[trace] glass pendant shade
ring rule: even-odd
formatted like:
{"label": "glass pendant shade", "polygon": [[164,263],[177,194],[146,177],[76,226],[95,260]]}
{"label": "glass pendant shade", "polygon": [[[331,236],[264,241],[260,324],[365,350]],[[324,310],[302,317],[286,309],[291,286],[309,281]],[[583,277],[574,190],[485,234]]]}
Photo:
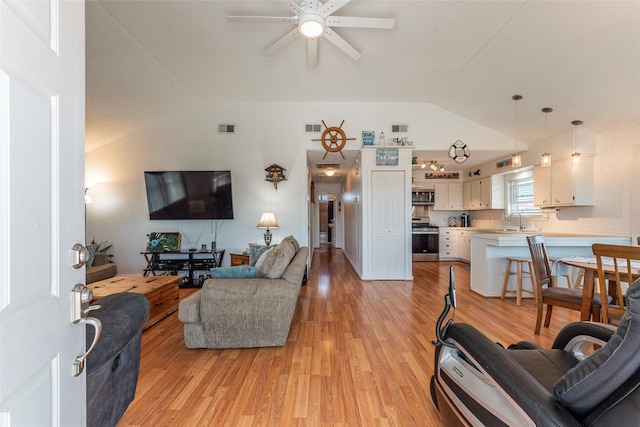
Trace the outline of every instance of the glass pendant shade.
{"label": "glass pendant shade", "polygon": [[572,155],[571,156],[571,161],[572,165],[577,165],[579,162],[580,158],[580,154],[577,150],[577,128],[578,126],[583,124],[583,121],[579,120],[575,120],[571,122],[574,127],[573,139],[574,145],[574,151]]}
{"label": "glass pendant shade", "polygon": [[522,163],[520,153],[514,153],[512,156],[512,167],[520,167]]}
{"label": "glass pendant shade", "polygon": [[544,167],[550,167],[551,161],[551,157],[550,153],[546,153],[546,152],[542,154],[541,165]]}
{"label": "glass pendant shade", "polygon": [[515,148],[515,152],[512,156],[512,160],[511,164],[513,168],[520,167],[522,164],[521,156],[518,150],[518,140],[517,136],[518,118],[518,101],[524,98],[520,95],[512,95],[512,99],[514,102],[514,112],[516,128],[516,135],[514,139]]}

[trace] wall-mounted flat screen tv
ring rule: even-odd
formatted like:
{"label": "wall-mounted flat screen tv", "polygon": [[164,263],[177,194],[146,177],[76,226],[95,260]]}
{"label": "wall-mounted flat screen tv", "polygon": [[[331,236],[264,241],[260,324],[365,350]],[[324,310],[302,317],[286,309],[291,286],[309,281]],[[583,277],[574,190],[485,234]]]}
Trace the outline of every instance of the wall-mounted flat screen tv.
{"label": "wall-mounted flat screen tv", "polygon": [[211,219],[233,219],[233,211],[231,177],[231,171],[145,171],[144,173],[149,214],[150,220]]}

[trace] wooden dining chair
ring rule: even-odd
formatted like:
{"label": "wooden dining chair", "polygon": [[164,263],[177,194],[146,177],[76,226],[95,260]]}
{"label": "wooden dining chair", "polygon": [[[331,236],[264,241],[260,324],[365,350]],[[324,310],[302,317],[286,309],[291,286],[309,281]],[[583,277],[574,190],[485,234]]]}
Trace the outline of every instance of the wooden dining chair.
{"label": "wooden dining chair", "polygon": [[[535,335],[539,335],[541,326],[543,309],[546,304],[546,314],[544,326],[548,328],[550,323],[553,306],[558,306],[578,311],[581,311],[582,305],[582,290],[560,287],[555,286],[551,274],[551,269],[544,242],[544,238],[541,234],[532,236],[527,236],[527,240],[532,260],[534,277],[534,294],[537,312],[536,318]],[[594,319],[598,320],[600,317],[600,303],[599,298],[594,297],[591,310]]]}
{"label": "wooden dining chair", "polygon": [[625,293],[622,289],[622,283],[629,285],[640,276],[640,269],[636,267],[632,266],[632,262],[640,263],[640,246],[609,245],[607,244],[593,244],[592,249],[597,261],[600,295],[608,295],[612,298],[610,303],[607,298],[602,298],[602,323],[618,324],[620,319],[626,310],[626,302]]}

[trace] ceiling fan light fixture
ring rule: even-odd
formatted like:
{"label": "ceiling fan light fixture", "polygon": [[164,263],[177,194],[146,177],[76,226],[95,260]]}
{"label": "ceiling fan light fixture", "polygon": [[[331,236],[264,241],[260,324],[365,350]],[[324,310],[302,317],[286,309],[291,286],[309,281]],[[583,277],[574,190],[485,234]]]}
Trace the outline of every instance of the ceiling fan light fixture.
{"label": "ceiling fan light fixture", "polygon": [[328,169],[324,171],[325,175],[330,177],[334,176],[335,172],[336,171],[332,169]]}
{"label": "ceiling fan light fixture", "polygon": [[306,37],[310,38],[314,38],[320,36],[324,31],[325,27],[325,23],[324,19],[320,14],[309,12],[302,15],[299,19],[299,28],[301,33]]}

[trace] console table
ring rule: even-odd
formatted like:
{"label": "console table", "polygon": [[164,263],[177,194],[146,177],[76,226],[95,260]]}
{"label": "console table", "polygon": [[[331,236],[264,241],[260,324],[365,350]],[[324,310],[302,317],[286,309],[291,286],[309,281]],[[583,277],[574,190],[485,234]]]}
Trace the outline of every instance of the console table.
{"label": "console table", "polygon": [[172,252],[140,252],[145,258],[147,265],[143,272],[143,276],[147,276],[150,274],[154,276],[156,271],[174,271],[172,272],[185,271],[189,273],[181,283],[181,287],[201,286],[203,281],[193,272],[200,271],[208,271],[212,268],[221,267],[225,250],[217,250],[213,252],[186,251]]}

